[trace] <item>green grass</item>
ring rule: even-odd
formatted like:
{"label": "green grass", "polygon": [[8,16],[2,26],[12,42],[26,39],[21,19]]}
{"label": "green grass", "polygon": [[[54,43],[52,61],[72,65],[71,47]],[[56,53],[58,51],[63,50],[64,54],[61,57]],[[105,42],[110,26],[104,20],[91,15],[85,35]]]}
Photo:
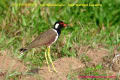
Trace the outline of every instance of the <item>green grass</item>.
{"label": "green grass", "polygon": [[[110,76],[108,75],[107,75],[103,69],[102,70],[103,66],[101,65],[97,65],[94,67],[87,67],[83,70],[84,69],[79,69],[81,70],[76,72],[70,73],[68,74],[67,79],[70,80],[79,80],[80,78],[79,76],[81,76],[81,77],[84,76],[91,76],[92,77],[92,76],[96,77],[100,77],[101,75],[101,77],[106,76]],[[80,79],[82,80],[107,80],[105,79],[110,80],[119,80],[118,76],[117,78],[82,78]]]}
{"label": "green grass", "polygon": [[[114,46],[118,46],[120,43],[120,9],[119,7],[120,1],[116,0],[115,1],[111,0],[107,1],[93,0],[84,0],[76,1],[72,0],[72,1],[67,0],[67,1],[62,0],[56,1],[46,1],[42,0],[41,2],[37,0],[33,1],[35,3],[41,4],[52,3],[56,3],[61,4],[59,3],[65,4],[72,3],[77,4],[75,3],[84,4],[91,3],[91,4],[95,3],[99,3],[102,4],[102,7],[77,7],[75,6],[71,7],[67,6],[61,7],[50,7],[32,6],[28,7],[18,6],[12,6],[12,3],[28,3],[32,1],[28,0],[15,0],[11,1],[3,0],[5,1],[0,1],[0,50],[3,51],[5,50],[9,50],[11,54],[21,59],[25,62],[30,62],[31,64],[27,66],[30,67],[34,65],[35,66],[42,66],[45,59],[44,56],[44,48],[42,48],[41,52],[39,49],[35,50],[31,50],[27,52],[26,52],[24,56],[20,56],[18,50],[22,47],[30,43],[37,35],[46,30],[50,28],[51,28],[55,21],[60,20],[62,20],[69,25],[68,26],[67,28],[63,30],[59,40],[51,47],[51,53],[59,53],[61,58],[62,57],[67,56],[72,57],[76,57],[76,51],[75,51],[73,43],[76,43],[78,46],[83,45],[81,46],[89,45],[93,47],[94,47],[99,44],[101,44],[105,46],[105,48],[112,49],[113,51],[114,47]],[[56,59],[60,56],[54,56],[56,55],[52,54],[52,57],[54,61]],[[118,50],[120,50],[120,47],[118,47]],[[86,59],[88,59],[87,56]]]}

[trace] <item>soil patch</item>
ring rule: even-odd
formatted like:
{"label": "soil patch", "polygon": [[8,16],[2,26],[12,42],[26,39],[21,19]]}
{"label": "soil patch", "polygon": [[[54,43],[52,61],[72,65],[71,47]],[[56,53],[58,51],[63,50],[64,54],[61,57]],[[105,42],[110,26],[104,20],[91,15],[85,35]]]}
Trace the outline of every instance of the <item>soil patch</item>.
{"label": "soil patch", "polygon": [[25,72],[26,68],[27,69],[25,65],[21,62],[18,60],[13,58],[9,55],[7,53],[9,52],[5,51],[4,52],[0,52],[0,77],[2,80],[5,76],[5,74],[6,76],[8,72],[16,71],[19,72]]}

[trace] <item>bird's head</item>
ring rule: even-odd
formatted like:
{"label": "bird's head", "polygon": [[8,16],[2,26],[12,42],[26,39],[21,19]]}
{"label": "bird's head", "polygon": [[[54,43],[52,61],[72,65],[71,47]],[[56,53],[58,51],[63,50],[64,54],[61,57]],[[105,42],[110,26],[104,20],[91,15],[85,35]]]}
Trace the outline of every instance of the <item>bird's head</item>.
{"label": "bird's head", "polygon": [[54,25],[54,29],[56,30],[60,30],[65,27],[68,26],[62,21],[57,21]]}

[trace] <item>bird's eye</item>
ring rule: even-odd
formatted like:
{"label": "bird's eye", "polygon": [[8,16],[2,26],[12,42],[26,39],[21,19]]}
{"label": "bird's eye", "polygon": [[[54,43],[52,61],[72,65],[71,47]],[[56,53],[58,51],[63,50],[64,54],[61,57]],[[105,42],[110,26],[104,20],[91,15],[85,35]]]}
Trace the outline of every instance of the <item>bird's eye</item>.
{"label": "bird's eye", "polygon": [[55,26],[56,30],[57,29],[59,25],[58,22]]}

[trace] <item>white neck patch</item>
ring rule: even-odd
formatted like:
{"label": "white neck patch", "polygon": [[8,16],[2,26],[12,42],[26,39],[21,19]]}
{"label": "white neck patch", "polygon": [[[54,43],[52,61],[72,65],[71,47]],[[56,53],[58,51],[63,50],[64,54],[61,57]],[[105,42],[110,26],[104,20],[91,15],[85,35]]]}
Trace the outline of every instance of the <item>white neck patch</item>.
{"label": "white neck patch", "polygon": [[57,29],[59,25],[58,23],[56,24],[55,25],[55,29]]}
{"label": "white neck patch", "polygon": [[57,35],[54,41],[53,43],[52,41],[52,44],[55,43],[58,38],[58,34],[56,30],[54,29],[52,29]]}

